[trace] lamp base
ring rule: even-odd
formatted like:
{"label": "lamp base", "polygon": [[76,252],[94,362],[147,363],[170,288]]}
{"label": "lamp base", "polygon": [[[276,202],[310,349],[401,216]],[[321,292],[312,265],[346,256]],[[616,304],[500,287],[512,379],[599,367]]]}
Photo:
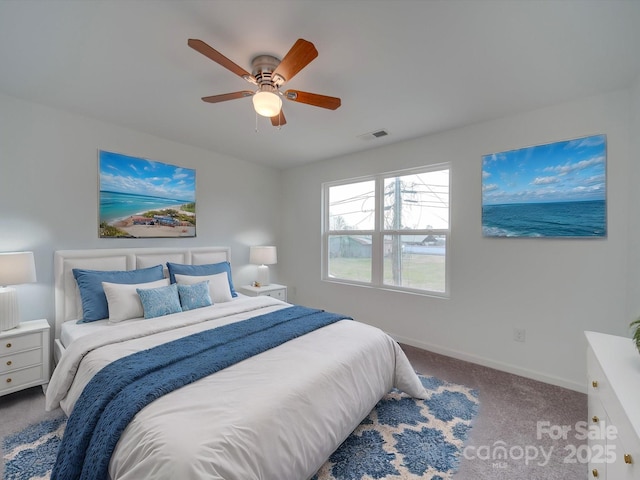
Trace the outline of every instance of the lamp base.
{"label": "lamp base", "polygon": [[269,284],[269,267],[266,265],[261,265],[258,267],[257,278],[257,282],[262,286],[270,285]]}
{"label": "lamp base", "polygon": [[0,287],[0,331],[5,331],[17,327],[20,322],[18,299],[16,288],[10,287]]}

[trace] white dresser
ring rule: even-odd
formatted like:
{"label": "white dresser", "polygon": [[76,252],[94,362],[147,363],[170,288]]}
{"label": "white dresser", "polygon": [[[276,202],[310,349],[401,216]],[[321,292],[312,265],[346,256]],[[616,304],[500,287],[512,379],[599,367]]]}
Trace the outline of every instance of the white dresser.
{"label": "white dresser", "polygon": [[640,354],[630,338],[592,332],[585,332],[588,343],[587,362],[588,380],[589,440],[589,478],[594,479],[625,480],[640,479]]}
{"label": "white dresser", "polygon": [[23,321],[15,328],[0,333],[0,396],[38,385],[44,385],[49,382],[50,368],[49,325],[47,320]]}

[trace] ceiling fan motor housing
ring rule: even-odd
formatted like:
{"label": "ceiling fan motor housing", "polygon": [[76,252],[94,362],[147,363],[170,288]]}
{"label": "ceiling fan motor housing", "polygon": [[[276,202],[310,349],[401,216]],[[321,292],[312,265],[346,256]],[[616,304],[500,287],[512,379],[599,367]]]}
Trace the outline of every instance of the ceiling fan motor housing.
{"label": "ceiling fan motor housing", "polygon": [[252,61],[252,75],[256,78],[258,85],[262,86],[267,85],[274,87],[278,87],[272,77],[272,74],[280,63],[279,59],[270,55],[261,55],[256,57]]}

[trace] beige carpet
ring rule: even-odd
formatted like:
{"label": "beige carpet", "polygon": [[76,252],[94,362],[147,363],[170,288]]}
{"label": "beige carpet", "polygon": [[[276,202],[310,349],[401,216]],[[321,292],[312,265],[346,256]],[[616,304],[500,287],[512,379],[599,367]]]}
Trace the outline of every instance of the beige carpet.
{"label": "beige carpet", "polygon": [[[473,423],[459,470],[454,478],[461,480],[585,480],[588,471],[586,463],[570,463],[572,446],[578,447],[587,441],[575,439],[574,429],[577,422],[587,421],[587,396],[581,393],[510,374],[403,345],[404,350],[418,373],[435,376],[446,381],[462,384],[479,391],[480,410]],[[538,422],[549,422],[549,426],[558,425],[572,427],[566,440],[553,440],[542,430],[538,436]],[[507,459],[492,458],[503,451],[498,447],[506,447]]]}

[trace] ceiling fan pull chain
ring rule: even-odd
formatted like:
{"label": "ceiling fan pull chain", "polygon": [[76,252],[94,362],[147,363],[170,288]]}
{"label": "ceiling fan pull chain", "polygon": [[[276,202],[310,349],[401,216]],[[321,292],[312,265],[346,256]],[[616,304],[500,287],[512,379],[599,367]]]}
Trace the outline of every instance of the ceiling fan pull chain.
{"label": "ceiling fan pull chain", "polygon": [[256,111],[255,116],[255,133],[259,133],[258,126],[258,114]]}

